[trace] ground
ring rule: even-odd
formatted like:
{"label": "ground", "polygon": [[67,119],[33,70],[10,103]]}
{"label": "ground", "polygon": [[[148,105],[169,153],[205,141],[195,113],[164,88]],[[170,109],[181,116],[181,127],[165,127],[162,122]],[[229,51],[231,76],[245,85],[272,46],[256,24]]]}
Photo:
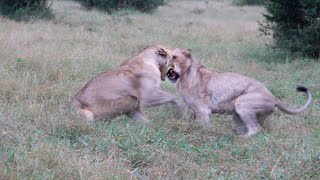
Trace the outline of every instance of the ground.
{"label": "ground", "polygon": [[[0,17],[0,165],[0,179],[186,179],[320,179],[320,99],[320,63],[314,60],[291,56],[287,53],[270,49],[267,45],[272,40],[268,37],[260,36],[257,20],[262,21],[263,7],[242,7],[234,6],[231,0],[194,1],[190,0],[173,0],[150,15],[124,10],[111,15],[94,10],[86,10],[77,3],[72,1],[55,0],[52,7],[56,18],[48,21],[36,20],[29,22],[17,22]],[[123,116],[107,122],[100,121],[90,126],[69,106],[69,100],[88,80],[99,73],[116,67],[124,60],[133,56],[146,46],[153,44],[161,44],[171,48],[184,47],[192,49],[194,55],[207,67],[215,71],[230,71],[240,73],[257,79],[265,84],[274,94],[292,107],[301,106],[307,98],[295,91],[297,85],[302,84],[310,88],[314,98],[313,103],[307,111],[297,116],[291,116],[277,111],[267,120],[264,131],[256,136],[246,139],[235,134],[232,130],[233,126],[231,117],[226,115],[212,115],[212,127],[203,127],[186,118],[175,118],[171,105],[165,105],[148,109],[147,114],[152,123],[146,125],[137,123]],[[178,95],[173,84],[167,81],[162,83],[162,89]]]}

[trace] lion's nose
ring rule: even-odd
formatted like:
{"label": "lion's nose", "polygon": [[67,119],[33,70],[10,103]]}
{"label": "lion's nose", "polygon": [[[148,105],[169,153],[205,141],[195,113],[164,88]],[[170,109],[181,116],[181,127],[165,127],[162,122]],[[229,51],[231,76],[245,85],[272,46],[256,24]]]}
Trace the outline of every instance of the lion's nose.
{"label": "lion's nose", "polygon": [[172,63],[171,62],[168,66],[167,71],[172,70],[176,69],[175,68],[174,64]]}

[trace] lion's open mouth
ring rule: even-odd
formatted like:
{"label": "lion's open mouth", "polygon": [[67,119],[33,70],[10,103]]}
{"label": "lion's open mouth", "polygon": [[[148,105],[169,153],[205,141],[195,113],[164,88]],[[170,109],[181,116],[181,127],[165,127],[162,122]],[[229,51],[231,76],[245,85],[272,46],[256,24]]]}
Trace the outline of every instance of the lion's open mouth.
{"label": "lion's open mouth", "polygon": [[175,69],[170,68],[167,72],[167,76],[170,81],[175,82],[180,78],[180,75],[175,71],[173,70]]}

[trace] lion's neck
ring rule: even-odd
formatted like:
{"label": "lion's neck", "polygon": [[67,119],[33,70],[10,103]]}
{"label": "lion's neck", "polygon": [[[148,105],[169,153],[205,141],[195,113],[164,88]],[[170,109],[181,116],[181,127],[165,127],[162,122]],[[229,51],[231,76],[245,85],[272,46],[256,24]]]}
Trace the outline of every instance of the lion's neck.
{"label": "lion's neck", "polygon": [[192,86],[194,84],[193,80],[198,76],[201,69],[205,67],[197,60],[192,59],[192,60],[189,66],[184,69],[183,72],[179,80],[179,83],[182,84],[189,84],[189,86]]}
{"label": "lion's neck", "polygon": [[192,59],[191,64],[190,62],[189,68],[188,66],[184,74],[187,76],[185,76],[187,80],[188,79],[190,78],[188,77],[192,77],[194,78],[196,76],[200,69],[204,67],[198,60]]}
{"label": "lion's neck", "polygon": [[141,53],[133,58],[132,61],[138,61],[147,65],[157,65],[158,63],[156,61],[155,53],[151,53],[143,52],[145,53]]}

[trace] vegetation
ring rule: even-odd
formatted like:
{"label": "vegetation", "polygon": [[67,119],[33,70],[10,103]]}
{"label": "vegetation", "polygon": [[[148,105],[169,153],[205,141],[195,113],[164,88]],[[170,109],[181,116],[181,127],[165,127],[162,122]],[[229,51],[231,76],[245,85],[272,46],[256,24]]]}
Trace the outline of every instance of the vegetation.
{"label": "vegetation", "polygon": [[145,12],[149,12],[154,10],[155,9],[159,6],[164,4],[165,0],[75,0],[81,3],[84,6],[88,8],[93,8],[93,7],[110,12],[121,9],[134,9]]}
{"label": "vegetation", "polygon": [[310,57],[315,58],[319,58],[320,54],[320,0],[269,0],[271,1],[266,5],[267,13],[263,15],[265,19],[264,23],[260,23],[260,30],[266,35],[272,35],[274,40],[272,46],[278,48],[296,53],[297,52]]}
{"label": "vegetation", "polygon": [[[86,12],[78,3],[68,0],[54,1],[51,8],[57,18],[48,21],[18,22],[0,18],[0,165],[0,179],[169,179],[319,179],[320,175],[320,127],[320,63],[296,56],[290,57],[283,51],[275,51],[264,44],[270,41],[269,37],[259,36],[257,20],[263,20],[261,13],[265,10],[261,7],[237,7],[230,5],[231,1],[209,1],[187,0],[171,1],[153,14],[134,13],[129,15],[116,16],[94,10]],[[191,48],[195,57],[199,58],[206,67],[216,71],[231,71],[247,75],[261,81],[276,95],[291,106],[301,106],[305,101],[305,97],[295,92],[296,84],[303,84],[311,89],[314,100],[308,112],[295,116],[285,115],[277,110],[266,122],[266,131],[249,139],[241,138],[233,132],[232,117],[225,115],[213,115],[211,127],[203,127],[186,118],[175,118],[170,105],[166,105],[147,109],[147,116],[152,120],[150,124],[145,125],[134,122],[123,116],[107,122],[97,122],[91,126],[85,124],[82,118],[69,105],[69,100],[88,80],[99,73],[116,67],[124,60],[139,52],[146,46],[153,44],[162,44],[171,48],[178,47]],[[166,80],[162,85],[163,90],[176,94],[175,86]],[[201,15],[193,13],[195,7],[205,10]]]}
{"label": "vegetation", "polygon": [[262,5],[266,4],[267,0],[233,0],[233,2],[234,4],[242,6],[247,5]]}
{"label": "vegetation", "polygon": [[[48,0],[3,0],[1,1],[0,2],[0,15],[11,18],[17,20],[28,20],[31,18],[44,18],[48,19],[53,17],[53,15],[50,10],[50,5],[48,5]],[[54,1],[53,0],[50,2],[52,3]]]}

